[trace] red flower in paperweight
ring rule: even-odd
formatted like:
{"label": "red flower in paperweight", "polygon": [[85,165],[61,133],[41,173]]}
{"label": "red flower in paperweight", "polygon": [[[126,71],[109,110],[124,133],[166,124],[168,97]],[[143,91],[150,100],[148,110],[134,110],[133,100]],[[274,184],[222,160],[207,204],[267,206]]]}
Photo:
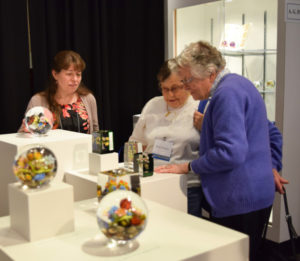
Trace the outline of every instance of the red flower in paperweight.
{"label": "red flower in paperweight", "polygon": [[131,207],[131,201],[126,198],[122,200],[121,199],[120,206],[121,208],[126,209],[130,209]]}
{"label": "red flower in paperweight", "polygon": [[35,135],[45,135],[48,131],[52,129],[53,125],[53,116],[51,112],[46,108],[41,106],[37,106],[32,108],[26,113],[25,118],[25,125],[29,132]]}
{"label": "red flower in paperweight", "polygon": [[13,166],[13,171],[15,175],[22,185],[31,188],[35,188],[40,187],[47,184],[55,177],[57,169],[57,161],[55,156],[53,152],[49,149],[41,145],[32,145],[29,149],[24,149],[21,153],[16,156]]}
{"label": "red flower in paperweight", "polygon": [[123,190],[117,190],[110,193],[103,197],[99,205],[97,212],[97,218],[98,224],[102,232],[107,238],[117,246],[125,244],[139,236],[144,229],[145,229],[148,217],[148,211],[146,205],[141,197],[136,193],[131,191]]}

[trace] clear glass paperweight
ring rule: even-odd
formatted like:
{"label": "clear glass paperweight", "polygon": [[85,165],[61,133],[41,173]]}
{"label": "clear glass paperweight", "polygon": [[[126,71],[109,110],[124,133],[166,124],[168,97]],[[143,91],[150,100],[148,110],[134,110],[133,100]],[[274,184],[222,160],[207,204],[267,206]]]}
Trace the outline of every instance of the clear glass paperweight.
{"label": "clear glass paperweight", "polygon": [[24,149],[21,153],[16,156],[13,166],[13,171],[15,175],[24,187],[37,188],[47,184],[55,177],[57,169],[57,161],[55,156],[53,152],[49,149],[41,145],[32,145],[31,147]]}
{"label": "clear glass paperweight", "polygon": [[146,226],[148,218],[148,212],[146,204],[140,196],[134,192],[130,191],[122,190],[117,190],[110,193],[103,197],[101,201],[97,210],[97,218],[98,224],[102,232],[108,239],[107,246],[111,248],[112,247],[116,247],[124,245],[137,238],[144,230]]}
{"label": "clear glass paperweight", "polygon": [[25,125],[29,132],[33,133],[32,134],[40,136],[41,135],[45,135],[48,131],[52,129],[53,125],[53,116],[51,112],[46,108],[41,106],[37,106],[32,108],[26,113],[25,118]]}

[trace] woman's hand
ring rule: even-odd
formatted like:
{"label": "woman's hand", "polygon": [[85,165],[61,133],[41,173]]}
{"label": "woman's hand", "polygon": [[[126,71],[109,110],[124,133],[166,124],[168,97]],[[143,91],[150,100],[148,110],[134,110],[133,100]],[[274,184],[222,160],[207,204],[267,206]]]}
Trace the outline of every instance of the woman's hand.
{"label": "woman's hand", "polygon": [[283,184],[288,184],[289,182],[289,181],[281,177],[277,170],[273,168],[273,170],[272,168],[275,183],[276,189],[280,194],[284,194],[284,188]]}
{"label": "woman's hand", "polygon": [[187,163],[177,164],[165,165],[156,167],[154,170],[157,173],[170,173],[183,174],[187,174],[188,172],[188,161]]}
{"label": "woman's hand", "polygon": [[25,119],[25,117],[22,121],[22,124],[19,130],[17,131],[20,132],[30,133],[30,131],[26,128]]}
{"label": "woman's hand", "polygon": [[194,112],[193,121],[194,127],[199,131],[201,131],[203,120],[204,116],[205,115],[197,111]]}

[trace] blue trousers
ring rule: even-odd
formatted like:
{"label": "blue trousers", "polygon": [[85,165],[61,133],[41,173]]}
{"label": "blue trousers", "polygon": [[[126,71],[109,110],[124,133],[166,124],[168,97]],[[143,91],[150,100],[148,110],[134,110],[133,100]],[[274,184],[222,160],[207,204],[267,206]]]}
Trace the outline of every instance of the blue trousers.
{"label": "blue trousers", "polygon": [[202,217],[202,211],[203,193],[201,188],[200,186],[198,187],[192,187],[187,189],[188,205],[188,213],[197,217]]}

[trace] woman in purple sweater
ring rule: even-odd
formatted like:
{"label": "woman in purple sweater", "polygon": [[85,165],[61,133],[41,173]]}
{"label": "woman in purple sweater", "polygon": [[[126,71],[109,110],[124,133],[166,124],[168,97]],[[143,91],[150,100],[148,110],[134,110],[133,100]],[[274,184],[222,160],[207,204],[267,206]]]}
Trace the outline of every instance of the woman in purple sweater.
{"label": "woman in purple sweater", "polygon": [[190,91],[195,100],[203,100],[211,97],[210,103],[204,117],[201,134],[199,158],[189,163],[156,168],[156,172],[186,173],[190,168],[201,177],[203,193],[211,211],[211,217],[213,221],[220,224],[250,235],[250,260],[255,260],[264,225],[267,223],[273,202],[276,184],[278,190],[282,192],[282,184],[288,182],[279,176],[277,171],[273,171],[280,165],[271,155],[268,123],[264,101],[254,85],[247,79],[239,75],[230,73],[225,67],[226,63],[220,52],[216,48],[205,42],[197,42],[189,45],[178,57],[178,62],[181,67],[180,72],[185,88]]}

